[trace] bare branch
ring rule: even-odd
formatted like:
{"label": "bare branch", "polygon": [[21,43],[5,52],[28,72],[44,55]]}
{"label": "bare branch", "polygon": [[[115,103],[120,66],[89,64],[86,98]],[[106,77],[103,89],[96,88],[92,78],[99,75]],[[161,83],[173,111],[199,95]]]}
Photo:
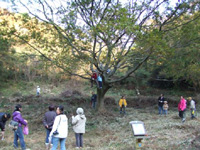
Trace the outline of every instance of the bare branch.
{"label": "bare branch", "polygon": [[150,51],[148,55],[139,63],[133,68],[131,68],[131,69],[127,71],[126,75],[123,76],[119,78],[114,80],[108,81],[107,82],[111,84],[112,83],[118,82],[127,78],[134,72],[145,62],[146,62],[151,55],[153,51],[152,52],[153,47],[152,47],[148,50]]}
{"label": "bare branch", "polygon": [[24,42],[36,51],[43,57],[47,60],[51,62],[56,66],[59,68],[63,69],[64,71],[70,75],[81,77],[81,78],[90,80],[90,77],[86,77],[85,75],[82,75],[70,72],[68,69],[66,69],[62,66],[56,63],[51,59],[43,53],[38,49],[32,45],[27,41],[25,39],[14,33],[14,35]]}

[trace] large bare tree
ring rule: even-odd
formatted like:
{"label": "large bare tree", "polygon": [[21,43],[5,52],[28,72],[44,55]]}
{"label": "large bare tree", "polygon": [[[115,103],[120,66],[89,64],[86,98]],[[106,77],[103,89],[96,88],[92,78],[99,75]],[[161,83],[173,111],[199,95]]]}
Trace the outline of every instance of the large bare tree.
{"label": "large bare tree", "polygon": [[[151,55],[163,50],[166,45],[165,35],[169,30],[173,30],[192,20],[186,20],[181,24],[175,21],[185,14],[188,14],[199,9],[199,1],[182,0],[172,4],[169,0],[131,0],[127,1],[113,0],[74,0],[70,1],[50,0],[30,0],[26,3],[20,0],[12,2],[21,9],[21,5],[29,11],[27,12],[40,20],[52,25],[56,30],[60,36],[60,42],[64,43],[61,57],[63,58],[58,61],[54,60],[57,66],[61,67],[66,73],[90,80],[90,74],[92,70],[96,70],[102,74],[103,82],[103,88],[101,89],[97,88],[98,102],[98,109],[104,109],[104,96],[109,89],[111,88],[113,83],[121,81],[127,78],[137,70]],[[75,69],[65,69],[66,63],[62,62],[69,62],[70,60],[79,65],[79,68],[85,72],[80,73]],[[44,56],[50,61],[53,61],[48,56]],[[65,57],[65,55],[70,53],[70,57]]]}

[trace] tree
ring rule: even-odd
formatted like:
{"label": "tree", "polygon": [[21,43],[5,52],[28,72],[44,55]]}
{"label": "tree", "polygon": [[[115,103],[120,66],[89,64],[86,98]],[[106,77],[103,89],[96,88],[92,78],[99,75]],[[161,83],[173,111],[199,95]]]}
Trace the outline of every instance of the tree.
{"label": "tree", "polygon": [[[13,65],[15,61],[15,57],[12,56],[15,54],[15,51],[11,46],[14,40],[10,35],[11,34],[14,32],[14,28],[8,28],[7,26],[7,22],[4,22],[2,16],[4,15],[6,16],[10,14],[5,10],[4,9],[0,9],[0,81],[3,82],[8,80],[6,79],[12,79],[14,78],[14,74],[12,70],[14,69]],[[1,87],[2,85],[2,84],[0,85]]]}
{"label": "tree", "polygon": [[[98,101],[98,107],[100,110],[104,108],[104,96],[108,90],[112,87],[112,84],[126,79],[138,69],[143,63],[147,61],[152,54],[156,55],[161,52],[165,51],[168,46],[165,38],[168,30],[172,30],[170,27],[174,26],[174,28],[181,26],[189,20],[184,21],[179,25],[176,20],[190,11],[197,11],[199,8],[199,1],[192,2],[184,0],[177,3],[175,7],[170,7],[169,0],[141,0],[139,3],[137,0],[133,0],[123,3],[118,0],[88,0],[60,1],[52,1],[30,0],[27,4],[19,0],[15,0],[13,4],[17,5],[21,5],[27,9],[29,14],[30,14],[42,21],[53,26],[59,34],[59,42],[63,44],[62,58],[69,53],[71,57],[66,57],[64,63],[57,58],[53,60],[44,55],[50,61],[54,61],[58,67],[62,68],[66,73],[90,80],[89,73],[90,75],[91,70],[96,70],[103,75],[103,89],[97,89]],[[69,66],[70,61],[77,64],[78,68],[84,71],[84,73],[80,73],[75,69],[66,70],[66,62]],[[33,4],[38,8],[34,10],[29,6]],[[138,53],[139,51],[140,55],[134,55]],[[110,69],[109,73],[106,72]]]}
{"label": "tree", "polygon": [[189,20],[192,19],[193,21],[186,24],[174,30],[171,30],[167,35],[171,37],[168,42],[170,43],[171,47],[171,52],[167,54],[164,56],[162,61],[160,61],[161,67],[162,67],[161,74],[163,74],[167,77],[173,77],[175,84],[177,80],[181,81],[185,81],[191,84],[194,89],[198,90],[200,86],[200,79],[199,81],[200,69],[199,71],[200,66],[199,61],[200,57],[199,53],[200,49],[200,19],[196,17],[200,15],[199,11],[194,13],[185,15],[181,18],[177,20],[178,24],[185,20]]}

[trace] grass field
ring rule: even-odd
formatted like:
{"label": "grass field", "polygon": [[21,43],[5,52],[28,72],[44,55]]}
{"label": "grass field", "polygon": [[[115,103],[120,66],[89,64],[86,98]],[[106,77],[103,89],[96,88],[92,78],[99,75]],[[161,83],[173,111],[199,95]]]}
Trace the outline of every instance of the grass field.
{"label": "grass field", "polygon": [[[32,150],[45,150],[45,146],[44,142],[45,136],[45,129],[42,124],[42,119],[44,114],[47,110],[49,104],[64,105],[66,114],[67,114],[69,121],[69,134],[66,141],[66,145],[67,149],[71,150],[75,149],[75,138],[71,123],[71,118],[70,114],[75,111],[77,107],[83,107],[87,118],[86,133],[84,136],[84,150],[133,150],[134,148],[134,140],[132,130],[129,124],[130,121],[143,121],[148,135],[148,138],[143,141],[144,145],[142,149],[147,150],[199,150],[200,146],[199,119],[191,120],[189,109],[187,112],[187,117],[186,122],[182,125],[181,120],[178,116],[177,108],[175,106],[173,101],[173,105],[169,103],[169,114],[166,116],[159,116],[156,103],[149,103],[149,97],[142,96],[143,100],[141,106],[134,102],[134,98],[129,98],[127,112],[125,116],[119,114],[117,103],[119,97],[118,94],[109,96],[115,99],[116,103],[106,105],[106,109],[107,111],[99,113],[92,109],[91,110],[89,98],[90,91],[83,92],[85,87],[79,86],[81,93],[80,95],[74,94],[70,97],[65,99],[60,98],[58,95],[60,89],[53,89],[46,93],[43,97],[37,98],[26,91],[26,97],[11,94],[11,92],[4,97],[1,96],[0,111],[12,112],[16,103],[21,103],[23,107],[23,111],[22,114],[24,118],[28,120],[30,133],[29,135],[25,135],[26,146]],[[7,127],[4,141],[0,141],[0,150],[13,150],[13,132]],[[70,85],[70,89],[77,90],[77,82],[74,86]],[[51,91],[57,91],[54,93]],[[16,94],[16,91],[12,92]]]}

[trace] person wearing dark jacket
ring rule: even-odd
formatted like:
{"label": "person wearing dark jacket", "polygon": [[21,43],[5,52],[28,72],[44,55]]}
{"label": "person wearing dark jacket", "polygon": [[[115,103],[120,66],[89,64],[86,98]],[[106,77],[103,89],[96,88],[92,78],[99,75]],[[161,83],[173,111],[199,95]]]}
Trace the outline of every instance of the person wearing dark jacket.
{"label": "person wearing dark jacket", "polygon": [[9,120],[10,116],[11,115],[3,112],[1,112],[0,115],[0,126],[2,133],[1,134],[1,138],[0,136],[1,140],[4,140],[5,129],[6,121]]}
{"label": "person wearing dark jacket", "polygon": [[95,92],[92,92],[91,102],[92,108],[94,108],[95,110],[96,107],[97,95],[93,93]]}
{"label": "person wearing dark jacket", "polygon": [[13,116],[13,120],[17,122],[18,122],[18,127],[15,131],[14,129],[14,148],[16,148],[17,150],[18,146],[18,138],[20,141],[21,149],[24,150],[26,150],[26,147],[24,139],[23,131],[22,127],[23,125],[26,126],[28,122],[26,121],[28,120],[24,120],[24,117],[23,119],[21,114],[22,108],[23,107],[19,104],[18,103],[15,107],[15,109],[12,115]]}
{"label": "person wearing dark jacket", "polygon": [[158,99],[158,102],[159,114],[160,115],[164,113],[163,108],[164,100],[165,102],[164,95],[162,93],[161,95]]}
{"label": "person wearing dark jacket", "polygon": [[49,106],[49,111],[46,112],[43,119],[43,124],[46,129],[46,137],[45,141],[46,149],[49,149],[50,147],[49,143],[51,143],[51,147],[52,146],[53,141],[49,142],[49,135],[52,129],[56,115],[56,112],[54,110],[55,107],[52,105]]}

